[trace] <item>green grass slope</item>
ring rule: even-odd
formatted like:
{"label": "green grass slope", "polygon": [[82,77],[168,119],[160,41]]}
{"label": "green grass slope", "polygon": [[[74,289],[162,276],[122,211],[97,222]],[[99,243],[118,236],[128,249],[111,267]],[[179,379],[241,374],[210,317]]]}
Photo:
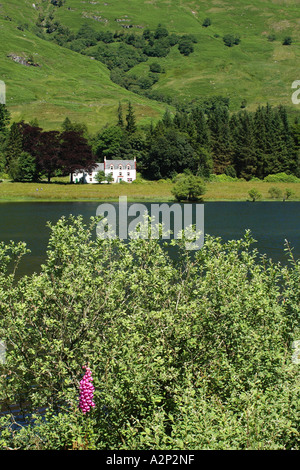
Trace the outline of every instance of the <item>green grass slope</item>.
{"label": "green grass slope", "polygon": [[[98,0],[68,0],[60,7],[53,7],[49,1],[38,0],[34,7],[30,0],[13,0],[0,7],[1,28],[0,57],[0,78],[7,83],[8,104],[15,118],[37,117],[41,124],[55,126],[62,121],[65,116],[88,123],[90,127],[94,128],[114,118],[118,101],[131,101],[136,105],[138,118],[158,117],[165,108],[163,104],[145,99],[113,84],[109,78],[109,70],[99,62],[38,38],[34,34],[34,25],[39,12],[53,10],[55,19],[76,32],[85,21],[98,31],[120,31],[140,33],[146,28],[154,30],[160,22],[172,33],[183,34],[193,34],[197,40],[192,54],[183,57],[175,46],[167,57],[153,59],[164,67],[165,71],[152,89],[183,101],[218,95],[230,98],[231,111],[239,110],[242,102],[246,100],[248,110],[253,110],[260,104],[282,104],[288,107],[291,113],[299,111],[300,107],[292,103],[292,82],[300,78],[298,65],[300,57],[300,26],[298,10],[298,0],[226,0],[121,0],[102,1]],[[8,53],[31,54],[42,67],[25,67],[7,58]],[[227,34],[239,35],[241,43],[233,47],[225,47],[222,37]],[[136,66],[128,73],[140,75],[145,74],[149,66],[149,61]],[[16,26],[24,22],[32,26],[31,32],[18,30]],[[292,44],[285,47],[282,43],[285,36],[292,36]],[[206,28],[201,25],[208,16],[212,25]],[[122,25],[132,25],[130,30],[122,29]],[[270,35],[276,36],[273,41],[267,40]],[[12,21],[4,18],[8,15]]]}
{"label": "green grass slope", "polygon": [[[187,99],[218,94],[231,98],[232,109],[238,109],[244,98],[251,109],[268,101],[273,104],[281,103],[292,108],[291,95],[291,83],[299,77],[300,41],[299,0],[253,0],[200,0],[194,1],[172,0],[168,1],[150,0],[115,0],[108,2],[95,1],[69,0],[65,5],[57,10],[57,16],[62,22],[75,31],[79,28],[83,21],[89,21],[96,30],[107,29],[114,31],[120,28],[118,20],[124,20],[133,25],[132,31],[139,31],[138,26],[153,29],[161,22],[171,32],[182,34],[193,34],[198,40],[194,53],[187,57],[181,55],[176,48],[167,58],[157,60],[166,68],[166,75],[153,87],[172,96],[180,96]],[[225,46],[222,37],[227,34],[238,34],[241,40],[240,45],[230,48]],[[284,36],[291,36],[293,41],[290,46],[281,45]],[[211,26],[206,28],[201,25],[208,16],[211,20]],[[146,65],[136,67],[132,72],[141,71]],[[272,42],[267,39],[272,34],[276,36]]]}
{"label": "green grass slope", "polygon": [[[138,120],[142,122],[161,116],[165,108],[162,104],[138,96],[111,82],[108,70],[103,64],[47,41],[42,40],[27,30],[23,31],[18,29],[17,25],[24,22],[34,22],[36,13],[30,2],[14,0],[5,11],[3,4],[0,8],[1,17],[0,34],[0,79],[6,83],[6,102],[13,119],[29,121],[35,118],[44,129],[58,128],[67,115],[72,121],[86,123],[90,132],[94,132],[109,122],[116,122],[117,116],[117,109],[119,101],[124,104],[124,111],[128,102],[132,101]],[[14,54],[19,57],[28,58],[32,57],[37,66],[26,66],[16,62],[10,58],[8,54]],[[21,14],[17,8],[22,2],[26,7]]]}

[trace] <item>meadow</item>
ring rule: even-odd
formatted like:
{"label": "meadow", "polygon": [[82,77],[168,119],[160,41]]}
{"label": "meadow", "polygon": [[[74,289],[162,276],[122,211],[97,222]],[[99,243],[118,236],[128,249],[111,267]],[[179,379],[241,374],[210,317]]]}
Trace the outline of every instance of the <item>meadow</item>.
{"label": "meadow", "polygon": [[[53,201],[84,201],[103,200],[118,201],[119,196],[127,196],[128,201],[159,201],[163,202],[174,201],[174,197],[171,192],[173,184],[169,181],[144,181],[139,183],[127,184],[68,184],[65,179],[57,178],[57,181],[49,184],[45,182],[35,183],[21,183],[5,181],[0,184],[0,202]],[[254,188],[262,195],[262,201],[275,200],[270,197],[269,190],[273,187],[280,189],[282,193],[288,188],[292,190],[293,194],[292,200],[300,200],[300,183],[275,183],[259,181],[245,181],[244,180],[231,182],[211,181],[206,184],[206,191],[203,197],[203,201],[245,201],[249,199],[248,191]]]}

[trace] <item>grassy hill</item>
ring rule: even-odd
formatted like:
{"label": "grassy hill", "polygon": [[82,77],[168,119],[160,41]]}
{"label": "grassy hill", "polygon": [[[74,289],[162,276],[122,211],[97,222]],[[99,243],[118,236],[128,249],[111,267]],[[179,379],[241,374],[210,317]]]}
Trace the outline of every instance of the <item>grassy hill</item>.
{"label": "grassy hill", "polygon": [[[141,122],[157,118],[164,112],[165,107],[159,103],[138,96],[116,85],[110,80],[107,68],[101,63],[57,45],[39,38],[31,31],[18,29],[17,26],[25,22],[32,24],[36,18],[36,12],[31,2],[15,0],[8,5],[0,7],[1,18],[0,35],[0,79],[6,83],[6,102],[14,120],[23,119],[27,121],[36,118],[41,126],[46,129],[58,128],[67,115],[72,121],[87,123],[89,131],[93,132],[109,122],[116,120],[117,110],[119,101],[126,105],[130,100],[134,106],[138,118]],[[9,54],[24,58],[32,57],[37,66],[26,66],[14,61]],[[21,14],[16,6],[21,5],[25,7]]]}
{"label": "grassy hill", "polygon": [[[52,5],[50,1],[38,0],[35,4],[27,0],[14,0],[0,7],[1,33],[0,50],[0,78],[7,83],[7,103],[14,119],[36,119],[45,127],[57,127],[68,114],[71,120],[86,122],[92,132],[115,118],[118,102],[133,101],[139,122],[146,122],[161,115],[167,105],[131,92],[111,82],[108,68],[98,61],[38,37],[36,23],[40,14],[53,15],[54,19],[75,33],[86,22],[99,32],[105,31],[141,34],[148,28],[153,31],[160,22],[172,33],[193,35],[196,39],[193,52],[187,56],[180,54],[177,46],[172,47],[168,55],[134,65],[127,75],[147,76],[150,61],[159,63],[165,71],[153,86],[152,90],[183,102],[219,95],[229,98],[231,111],[239,110],[243,101],[248,110],[253,110],[260,104],[284,104],[292,114],[300,110],[291,100],[293,80],[300,79],[298,67],[300,56],[300,28],[297,0],[255,0],[251,2],[244,0],[200,0],[196,1],[178,0],[128,0],[103,2],[99,0],[65,0],[60,7]],[[27,67],[13,61],[7,54],[31,57],[40,67]],[[227,33],[239,36],[240,44],[228,48],[222,40]],[[283,39],[289,35],[292,39],[291,45],[282,45]],[[212,24],[208,27],[202,27],[204,18],[210,18]]]}

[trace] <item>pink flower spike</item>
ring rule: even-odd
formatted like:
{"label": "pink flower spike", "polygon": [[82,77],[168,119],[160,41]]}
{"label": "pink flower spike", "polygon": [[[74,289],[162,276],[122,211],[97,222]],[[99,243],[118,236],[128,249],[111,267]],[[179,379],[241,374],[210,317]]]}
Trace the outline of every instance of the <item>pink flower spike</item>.
{"label": "pink flower spike", "polygon": [[91,383],[93,379],[91,373],[91,371],[89,367],[82,366],[83,369],[86,369],[86,372],[84,376],[80,382],[80,389],[79,406],[83,413],[84,414],[86,414],[89,410],[90,412],[91,407],[95,408],[95,405],[93,401],[93,397],[94,387]]}

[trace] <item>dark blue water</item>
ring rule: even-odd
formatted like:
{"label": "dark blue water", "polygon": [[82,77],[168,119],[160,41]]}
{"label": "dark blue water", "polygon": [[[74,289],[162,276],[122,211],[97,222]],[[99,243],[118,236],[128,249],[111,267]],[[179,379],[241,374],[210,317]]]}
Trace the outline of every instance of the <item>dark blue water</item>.
{"label": "dark blue water", "polygon": [[[287,257],[284,251],[285,239],[293,247],[295,258],[300,259],[300,202],[209,202],[204,204],[204,233],[221,237],[224,241],[241,238],[244,234],[246,229],[250,229],[257,242],[254,246],[263,254],[277,262],[286,263]],[[95,202],[72,202],[52,203],[37,202],[33,203],[0,203],[0,241],[9,242],[9,240],[26,242],[31,252],[23,261],[20,267],[20,275],[33,273],[40,271],[40,265],[44,262],[50,231],[46,225],[48,221],[54,223],[63,215],[67,217],[70,214],[83,216],[84,221],[88,222],[89,218],[96,215],[96,211],[99,203]],[[149,208],[150,203],[144,205]]]}

